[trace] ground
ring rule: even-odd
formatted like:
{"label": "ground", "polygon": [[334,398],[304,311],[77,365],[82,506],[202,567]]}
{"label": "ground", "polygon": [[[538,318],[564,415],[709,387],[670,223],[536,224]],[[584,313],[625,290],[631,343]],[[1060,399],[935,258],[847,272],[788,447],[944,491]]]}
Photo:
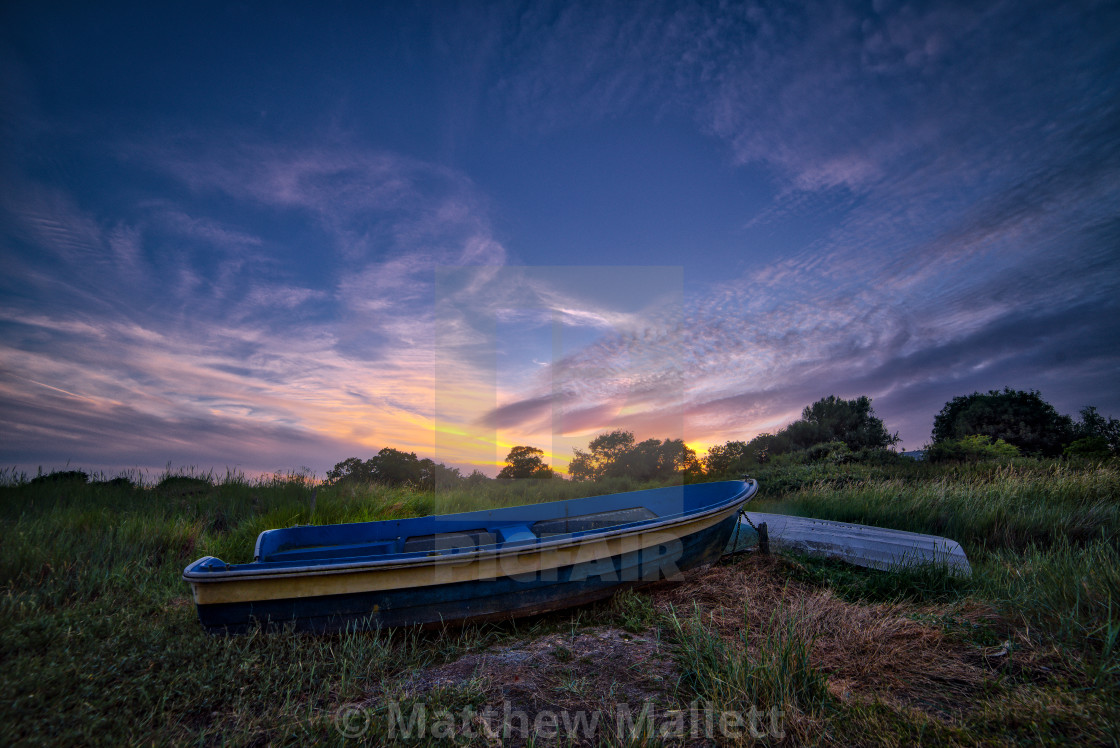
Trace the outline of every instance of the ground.
{"label": "ground", "polygon": [[[992,695],[1007,694],[1006,680],[1043,684],[1060,674],[1061,664],[1021,642],[1001,638],[1013,629],[994,609],[972,604],[941,605],[847,601],[831,589],[800,580],[801,560],[749,554],[686,574],[676,582],[615,599],[613,618],[572,612],[550,616],[529,626],[544,633],[506,637],[487,647],[412,673],[388,689],[374,688],[356,706],[396,719],[398,730],[417,715],[408,710],[422,704],[429,724],[441,712],[461,735],[481,743],[591,745],[605,741],[625,743],[644,717],[654,744],[699,745],[751,742],[749,726],[730,736],[722,734],[718,720],[725,703],[701,696],[687,686],[696,676],[696,662],[681,656],[681,635],[714,636],[726,644],[725,654],[763,663],[769,650],[791,641],[806,642],[809,668],[823,677],[825,709],[814,709],[773,691],[784,703],[778,732],[770,733],[769,704],[756,704],[761,717],[754,737],[786,743],[837,743],[838,714],[852,710],[861,721],[887,719],[889,730],[914,729],[951,739],[955,732],[966,731],[992,707]],[[384,710],[385,701],[399,702],[399,717]],[[714,718],[703,713],[705,706],[716,709]]]}

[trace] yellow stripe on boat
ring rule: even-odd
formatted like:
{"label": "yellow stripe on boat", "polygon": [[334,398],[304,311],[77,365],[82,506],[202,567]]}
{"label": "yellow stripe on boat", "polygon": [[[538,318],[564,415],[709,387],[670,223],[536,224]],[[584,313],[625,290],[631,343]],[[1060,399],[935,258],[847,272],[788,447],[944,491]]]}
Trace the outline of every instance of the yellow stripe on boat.
{"label": "yellow stripe on boat", "polygon": [[738,511],[737,506],[713,515],[691,519],[654,529],[641,529],[611,537],[572,541],[571,537],[551,547],[530,546],[488,553],[450,554],[420,558],[396,564],[358,568],[326,569],[316,572],[286,569],[247,577],[225,576],[202,580],[190,579],[194,600],[197,605],[253,602],[411,588],[541,574],[563,566],[587,564],[590,575],[609,574],[614,569],[595,569],[595,562],[608,560],[618,555],[654,549],[679,543],[682,538],[715,525]]}

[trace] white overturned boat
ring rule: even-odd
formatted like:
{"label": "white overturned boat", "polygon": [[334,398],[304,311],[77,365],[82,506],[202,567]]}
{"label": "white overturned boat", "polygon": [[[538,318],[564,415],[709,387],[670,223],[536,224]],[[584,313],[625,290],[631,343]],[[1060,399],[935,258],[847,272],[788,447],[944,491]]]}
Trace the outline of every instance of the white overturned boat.
{"label": "white overturned boat", "polygon": [[[971,573],[969,562],[959,543],[944,537],[863,525],[768,513],[750,512],[746,515],[757,526],[765,522],[770,548],[839,559],[856,565],[883,570],[892,570],[924,564],[944,565],[956,573],[967,576]],[[743,522],[727,550],[734,552],[756,544],[758,536],[747,523]]]}

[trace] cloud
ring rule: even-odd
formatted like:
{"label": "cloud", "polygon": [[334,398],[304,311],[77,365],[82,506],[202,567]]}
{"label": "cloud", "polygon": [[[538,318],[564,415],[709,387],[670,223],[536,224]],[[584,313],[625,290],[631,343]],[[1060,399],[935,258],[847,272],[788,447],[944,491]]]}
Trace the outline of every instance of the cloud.
{"label": "cloud", "polygon": [[[97,204],[26,178],[4,205],[8,235],[33,251],[18,253],[21,294],[9,294],[0,315],[5,378],[0,398],[27,426],[5,438],[4,453],[64,462],[68,459],[102,461],[109,452],[83,444],[94,433],[130,435],[118,440],[117,467],[159,464],[176,455],[205,462],[224,454],[242,454],[254,469],[273,469],[269,445],[286,455],[302,444],[319,457],[293,463],[321,465],[325,450],[376,449],[389,444],[430,454],[433,446],[434,284],[436,266],[504,263],[506,250],[490,234],[484,204],[469,180],[444,168],[353,145],[278,146],[226,137],[210,142],[195,138],[118,149],[124,169],[140,167],[190,189],[187,198],[138,201],[122,212],[100,214]],[[299,226],[297,244],[271,229],[278,216],[288,227]],[[314,242],[311,254],[299,244]]]}
{"label": "cloud", "polygon": [[[591,433],[617,428],[678,428],[689,441],[707,443],[746,438],[788,423],[806,404],[826,395],[874,395],[879,413],[911,448],[927,440],[932,417],[952,395],[1009,385],[1020,388],[1042,387],[1060,409],[1073,413],[1090,399],[1110,413],[1120,409],[1111,380],[1120,363],[1120,325],[1116,299],[1120,297],[1120,224],[1114,219],[1085,220],[1119,197],[1107,169],[1088,170],[1085,179],[1038,180],[1027,211],[1013,195],[1023,188],[1018,183],[988,196],[939,237],[911,242],[897,262],[877,263],[875,256],[850,256],[839,245],[794,266],[780,260],[772,270],[723,284],[690,299],[684,310],[685,325],[668,325],[649,318],[641,335],[615,332],[553,364],[535,385],[492,414],[507,429]],[[560,420],[541,426],[547,390],[563,382]],[[638,437],[676,435],[667,431],[640,431]],[[1072,147],[1051,154],[1057,164]],[[1064,165],[1070,174],[1077,172],[1076,159]]]}
{"label": "cloud", "polygon": [[[297,142],[263,138],[251,131],[183,129],[101,142],[73,122],[84,148],[105,151],[103,188],[85,192],[24,162],[15,148],[5,157],[0,250],[7,270],[0,320],[0,406],[19,417],[3,444],[5,454],[108,459],[95,433],[120,442],[124,462],[162,464],[168,451],[215,460],[243,445],[253,464],[270,470],[274,454],[399,446],[465,464],[504,439],[531,440],[561,453],[600,428],[632,428],[640,435],[722,442],[781,425],[821,395],[873,394],[881,414],[916,447],[946,391],[1032,385],[1023,371],[1052,388],[1066,409],[1084,392],[1115,392],[1120,229],[1120,116],[1115,3],[1009,4],[808,3],[794,7],[752,2],[720,7],[701,2],[652,5],[639,14],[614,3],[547,3],[471,14],[438,33],[440,60],[466,60],[449,139],[464,138],[476,117],[499,113],[493,132],[547,144],[550,136],[633,120],[684,119],[724,148],[728,161],[763,182],[770,204],[743,209],[741,275],[686,287],[680,269],[521,267],[491,225],[492,205],[463,172],[332,133]],[[27,142],[44,119],[34,107],[4,108],[5,126]],[[821,229],[801,244],[773,237],[805,223]]]}
{"label": "cloud", "polygon": [[480,420],[482,425],[492,428],[504,428],[517,427],[529,422],[535,421],[550,413],[557,399],[552,394],[521,401],[498,407],[483,415]]}

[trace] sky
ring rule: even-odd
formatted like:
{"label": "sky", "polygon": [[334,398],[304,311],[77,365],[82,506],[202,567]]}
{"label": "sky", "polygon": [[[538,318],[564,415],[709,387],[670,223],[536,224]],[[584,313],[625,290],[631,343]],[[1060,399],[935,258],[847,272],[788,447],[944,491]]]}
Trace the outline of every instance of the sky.
{"label": "sky", "polygon": [[801,2],[68,3],[12,0],[0,10],[0,466],[21,470],[238,470],[252,474],[305,468],[321,476],[336,462],[389,446],[493,476],[512,445],[535,445],[559,470],[598,433],[625,428],[640,438],[681,438],[696,449],[779,429],[821,396],[872,397],[876,412],[909,450],[929,442],[933,417],[951,397],[1002,387],[1037,389],[1064,414],[1091,405],[1120,418],[1120,6],[1114,2]]}

